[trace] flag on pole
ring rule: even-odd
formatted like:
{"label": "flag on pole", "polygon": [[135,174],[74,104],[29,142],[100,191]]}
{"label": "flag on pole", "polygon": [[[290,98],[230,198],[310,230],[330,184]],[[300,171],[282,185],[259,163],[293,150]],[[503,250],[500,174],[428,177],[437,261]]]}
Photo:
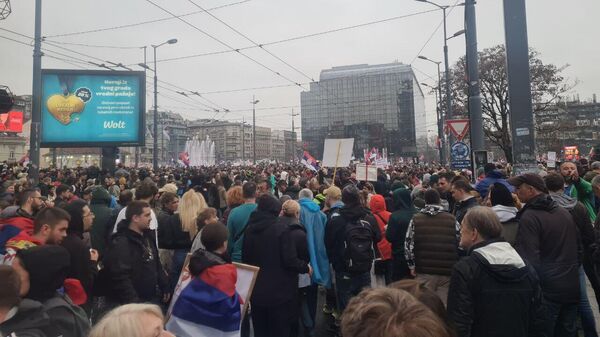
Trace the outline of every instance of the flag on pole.
{"label": "flag on pole", "polygon": [[304,151],[303,154],[303,156],[301,162],[304,166],[316,172],[318,171],[318,167],[316,159],[309,154],[308,151]]}

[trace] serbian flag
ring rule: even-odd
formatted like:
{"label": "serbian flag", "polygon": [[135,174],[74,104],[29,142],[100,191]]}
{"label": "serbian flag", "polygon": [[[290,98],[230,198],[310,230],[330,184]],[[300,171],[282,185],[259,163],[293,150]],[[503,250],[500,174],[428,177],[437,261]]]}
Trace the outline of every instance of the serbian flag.
{"label": "serbian flag", "polygon": [[179,337],[235,337],[240,336],[241,313],[241,298],[235,290],[237,275],[236,267],[231,264],[225,264],[208,268],[195,278],[184,288],[174,304],[170,318],[166,325],[167,330]]}
{"label": "serbian flag", "polygon": [[316,172],[318,169],[317,162],[314,157],[311,156],[308,152],[309,151],[304,151],[303,156],[301,162],[304,165],[308,168]]}

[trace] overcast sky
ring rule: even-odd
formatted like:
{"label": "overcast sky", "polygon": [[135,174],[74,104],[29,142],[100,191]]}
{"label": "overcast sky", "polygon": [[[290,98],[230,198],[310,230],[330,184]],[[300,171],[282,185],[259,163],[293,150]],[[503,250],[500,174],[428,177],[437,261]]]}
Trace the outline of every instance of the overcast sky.
{"label": "overcast sky", "polygon": [[[292,82],[307,83],[309,79],[279,60],[275,56],[312,78],[317,79],[321,70],[337,66],[356,64],[378,64],[396,61],[411,64],[420,71],[414,71],[420,82],[434,83],[428,76],[436,76],[436,66],[416,58],[420,49],[425,46],[421,54],[442,62],[442,28],[437,31],[429,43],[425,44],[442,20],[441,10],[425,13],[353,29],[276,44],[265,47],[272,55],[258,48],[241,51],[246,55],[290,80],[286,80],[236,52],[225,53],[158,63],[158,79],[200,93],[269,86],[288,85]],[[257,43],[262,44],[364,23],[436,9],[429,4],[406,0],[314,0],[294,1],[250,0],[242,3],[214,10],[212,14]],[[597,15],[600,11],[600,0],[527,0],[529,44],[541,53],[543,61],[559,65],[570,64],[564,75],[580,83],[573,92],[585,99],[600,91],[600,71]],[[127,64],[143,63],[143,51],[137,48],[125,49],[100,48],[61,44],[70,43],[106,46],[136,47],[160,43],[174,37],[180,42],[158,48],[158,60],[230,49],[181,21],[173,19],[156,23],[100,32],[48,38],[53,43],[86,55],[75,54],[46,44],[47,54],[66,59],[68,55],[86,61],[102,62],[92,58]],[[105,0],[100,1],[56,0],[43,2],[43,36],[49,36],[129,24],[171,16],[153,5],[150,1],[177,15],[200,10],[189,0]],[[251,119],[251,102],[253,93],[260,102],[257,106],[257,124],[279,129],[291,128],[291,111],[300,112],[300,87],[286,86],[277,88],[223,93],[204,94],[214,104],[195,96],[194,100],[160,88],[159,107],[172,110],[189,119],[214,117],[214,113],[201,111],[207,108],[200,103],[233,111],[216,117],[234,120]],[[0,85],[8,85],[15,94],[30,94],[32,74],[31,47],[0,38]],[[477,4],[479,50],[504,42],[502,0],[481,0]],[[0,23],[0,35],[29,43],[30,39],[2,31],[6,29],[33,37],[34,25],[34,0],[12,0],[12,14]],[[205,12],[184,17],[186,21],[236,49],[253,44]],[[448,16],[448,35],[463,28],[463,7],[456,7]],[[464,54],[465,43],[462,37],[450,40],[449,50],[451,64]],[[192,0],[202,8],[212,8],[244,0]],[[43,68],[75,68],[66,62],[44,57]],[[429,124],[434,123],[435,99],[430,94],[425,101]],[[454,5],[456,0],[439,0],[439,4]],[[79,64],[87,69],[100,69],[93,66]],[[147,108],[153,106],[149,94]]]}

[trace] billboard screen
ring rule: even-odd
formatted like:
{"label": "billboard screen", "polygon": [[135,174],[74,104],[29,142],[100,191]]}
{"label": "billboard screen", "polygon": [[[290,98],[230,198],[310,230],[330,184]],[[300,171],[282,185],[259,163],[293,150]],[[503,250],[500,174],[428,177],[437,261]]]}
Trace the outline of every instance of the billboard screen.
{"label": "billboard screen", "polygon": [[19,111],[10,111],[5,114],[0,114],[0,132],[19,133],[23,131],[23,112]]}
{"label": "billboard screen", "polygon": [[58,70],[42,70],[41,134],[41,147],[77,147],[130,146],[144,146],[145,77],[144,72],[122,71]]}

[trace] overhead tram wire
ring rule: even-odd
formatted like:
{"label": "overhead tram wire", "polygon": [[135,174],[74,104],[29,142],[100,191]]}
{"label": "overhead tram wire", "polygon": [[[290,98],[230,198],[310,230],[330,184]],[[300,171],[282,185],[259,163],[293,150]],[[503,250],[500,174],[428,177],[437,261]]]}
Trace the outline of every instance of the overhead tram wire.
{"label": "overhead tram wire", "polygon": [[[167,17],[163,18],[145,21],[129,24],[117,26],[107,27],[75,32],[58,34],[43,36],[46,38],[54,38],[70,36],[101,32],[105,31],[122,29],[144,25],[163,21],[167,21],[175,19],[174,17]],[[214,7],[206,10],[210,11],[245,3],[253,0],[245,0]],[[178,16],[184,17],[202,13],[205,11],[195,11]]]}
{"label": "overhead tram wire", "polygon": [[[260,46],[267,46],[314,37],[328,34],[367,26],[411,17],[436,11],[439,9],[431,9],[394,17],[378,20],[360,24],[342,27],[321,32],[314,33],[297,36],[280,40],[264,43]],[[180,60],[199,57],[215,55],[228,53],[258,48],[259,46],[254,45],[238,48],[235,50],[223,50],[190,55],[163,59],[158,59],[157,62],[164,62]]]}

